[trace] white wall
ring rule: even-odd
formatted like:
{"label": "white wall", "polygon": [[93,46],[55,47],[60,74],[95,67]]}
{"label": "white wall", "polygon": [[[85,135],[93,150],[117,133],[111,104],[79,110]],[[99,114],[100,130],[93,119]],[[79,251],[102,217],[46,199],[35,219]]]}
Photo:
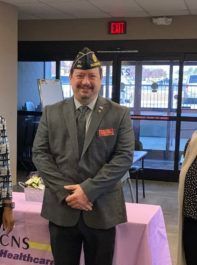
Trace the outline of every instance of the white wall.
{"label": "white wall", "polygon": [[87,19],[65,20],[35,20],[19,21],[19,40],[24,41],[45,41],[52,40],[50,41],[62,40],[66,41],[67,40],[131,40],[136,39],[140,40],[147,39],[197,39],[197,16],[177,16],[173,18],[173,23],[169,26],[157,26],[152,23],[151,18],[121,18],[127,22],[127,34],[113,36],[108,34],[108,25],[109,19]]}
{"label": "white wall", "polygon": [[7,122],[8,135],[10,144],[11,152],[11,171],[13,176],[14,184],[16,179],[16,153],[17,148],[16,146],[17,132],[16,128],[17,122],[17,91],[16,87],[17,81],[17,11],[13,6],[5,4],[0,1],[0,114],[6,118]]}

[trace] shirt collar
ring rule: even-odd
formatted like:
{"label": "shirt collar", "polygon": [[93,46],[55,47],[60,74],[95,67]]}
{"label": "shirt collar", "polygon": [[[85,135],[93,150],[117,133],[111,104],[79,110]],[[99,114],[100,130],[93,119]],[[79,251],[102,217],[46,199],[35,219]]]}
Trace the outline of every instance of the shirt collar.
{"label": "shirt collar", "polygon": [[[86,106],[90,107],[88,108],[92,110],[93,110],[97,100],[98,96]],[[76,109],[77,109],[83,105],[74,97],[74,102]]]}

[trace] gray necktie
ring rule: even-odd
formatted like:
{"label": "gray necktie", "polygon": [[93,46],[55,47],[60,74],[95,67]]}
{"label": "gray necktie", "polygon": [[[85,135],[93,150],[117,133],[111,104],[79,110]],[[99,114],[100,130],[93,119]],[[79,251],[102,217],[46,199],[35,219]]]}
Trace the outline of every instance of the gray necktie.
{"label": "gray necktie", "polygon": [[77,116],[76,121],[77,127],[78,143],[79,153],[79,157],[81,157],[82,152],[85,138],[86,130],[86,113],[88,110],[89,109],[88,106],[80,106],[78,110],[77,111]]}

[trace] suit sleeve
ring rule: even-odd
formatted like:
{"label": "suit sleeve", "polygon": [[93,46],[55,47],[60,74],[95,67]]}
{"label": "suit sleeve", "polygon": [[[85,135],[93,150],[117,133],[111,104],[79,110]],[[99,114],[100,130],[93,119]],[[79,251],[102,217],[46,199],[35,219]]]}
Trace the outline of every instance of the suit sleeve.
{"label": "suit sleeve", "polygon": [[80,184],[90,201],[94,201],[103,194],[108,192],[113,189],[123,176],[130,167],[132,163],[133,158],[134,142],[134,133],[131,125],[131,121],[129,116],[129,112],[126,108],[119,126],[117,140],[115,148],[112,152],[113,154],[111,160],[103,165],[103,166],[98,172],[94,178],[89,178]]}
{"label": "suit sleeve", "polygon": [[47,107],[45,107],[40,121],[34,141],[33,146],[32,152],[33,154],[33,163],[34,163],[42,178],[46,187],[48,187],[51,191],[55,193],[58,198],[59,202],[62,202],[67,195],[68,195],[68,191],[64,190],[64,185],[66,185],[65,179],[62,174],[59,170],[54,160],[50,151],[49,142],[49,138],[47,116]]}

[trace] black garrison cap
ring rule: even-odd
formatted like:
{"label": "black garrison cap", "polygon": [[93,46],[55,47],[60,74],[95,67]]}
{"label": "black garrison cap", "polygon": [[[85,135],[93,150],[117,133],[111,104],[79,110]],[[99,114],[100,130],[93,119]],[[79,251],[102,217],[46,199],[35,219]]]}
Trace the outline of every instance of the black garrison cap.
{"label": "black garrison cap", "polygon": [[80,69],[85,70],[94,68],[102,66],[101,65],[101,63],[96,56],[94,52],[89,49],[90,48],[85,47],[78,53],[72,65],[71,69]]}

